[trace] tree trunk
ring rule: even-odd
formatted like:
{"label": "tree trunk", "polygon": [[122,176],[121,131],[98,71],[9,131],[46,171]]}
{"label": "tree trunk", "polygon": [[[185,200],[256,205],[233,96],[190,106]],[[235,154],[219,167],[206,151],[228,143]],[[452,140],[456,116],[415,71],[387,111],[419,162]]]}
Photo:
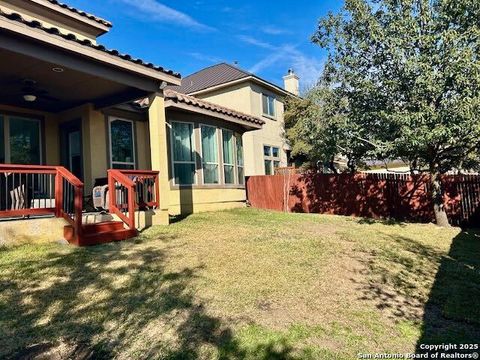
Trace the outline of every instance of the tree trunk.
{"label": "tree trunk", "polygon": [[329,167],[330,169],[335,175],[338,174],[337,168],[335,166],[334,159],[333,155],[329,162]]}
{"label": "tree trunk", "polygon": [[436,224],[441,227],[450,227],[443,199],[443,193],[441,181],[440,172],[436,169],[431,169],[430,174],[432,193],[431,192],[433,207],[434,214],[435,216]]}

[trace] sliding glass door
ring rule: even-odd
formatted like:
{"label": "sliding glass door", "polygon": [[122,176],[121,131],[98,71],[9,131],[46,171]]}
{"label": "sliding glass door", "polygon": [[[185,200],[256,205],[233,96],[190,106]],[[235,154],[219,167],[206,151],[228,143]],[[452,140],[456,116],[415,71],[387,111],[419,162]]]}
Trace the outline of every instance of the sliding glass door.
{"label": "sliding glass door", "polygon": [[42,159],[41,138],[41,124],[40,120],[23,117],[6,115],[0,115],[0,163],[23,164],[37,165],[41,164]]}

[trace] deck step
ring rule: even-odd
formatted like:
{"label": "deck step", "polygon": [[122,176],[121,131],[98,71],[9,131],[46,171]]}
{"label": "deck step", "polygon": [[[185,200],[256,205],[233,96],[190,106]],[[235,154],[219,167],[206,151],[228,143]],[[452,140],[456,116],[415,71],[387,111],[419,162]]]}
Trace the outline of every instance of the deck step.
{"label": "deck step", "polygon": [[114,242],[126,240],[134,237],[138,235],[138,231],[136,229],[130,230],[132,229],[123,229],[119,230],[113,231],[108,231],[91,234],[86,234],[82,235],[78,246],[89,246]]}
{"label": "deck step", "polygon": [[85,224],[82,226],[83,232],[83,234],[87,235],[92,234],[106,232],[111,231],[115,231],[124,229],[123,222],[119,221],[106,221],[104,222],[95,223],[89,224]]}
{"label": "deck step", "polygon": [[134,237],[138,235],[138,231],[135,229],[125,229],[122,221],[108,221],[104,222],[91,224],[86,224],[82,225],[82,234],[80,237],[76,235],[72,225],[66,225],[64,228],[64,238],[71,244],[79,246],[88,246],[118,241],[126,240]]}

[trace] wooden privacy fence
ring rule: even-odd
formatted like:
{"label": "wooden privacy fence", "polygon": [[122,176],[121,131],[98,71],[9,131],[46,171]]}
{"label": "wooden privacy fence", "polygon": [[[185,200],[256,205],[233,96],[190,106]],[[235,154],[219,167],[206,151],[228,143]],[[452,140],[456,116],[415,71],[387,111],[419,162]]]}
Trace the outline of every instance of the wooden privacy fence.
{"label": "wooden privacy fence", "polygon": [[[294,212],[318,213],[365,217],[370,218],[391,218],[404,221],[421,222],[430,222],[434,220],[434,216],[430,196],[429,175],[383,174],[369,174],[361,173],[353,175],[347,174],[334,175],[324,174],[296,174],[287,171],[282,174],[267,176],[252,176],[247,179],[247,196],[251,206],[258,208]],[[451,224],[466,226],[480,226],[480,175],[446,175],[441,178],[445,190],[444,199]]]}

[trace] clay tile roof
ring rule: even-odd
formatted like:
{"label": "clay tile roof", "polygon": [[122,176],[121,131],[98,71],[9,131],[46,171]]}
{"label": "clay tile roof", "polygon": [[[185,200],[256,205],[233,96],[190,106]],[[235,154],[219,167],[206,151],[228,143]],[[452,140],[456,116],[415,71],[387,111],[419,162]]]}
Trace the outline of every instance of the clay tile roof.
{"label": "clay tile roof", "polygon": [[71,41],[84,46],[115,56],[127,61],[170,75],[179,78],[181,77],[179,73],[174,71],[165,69],[160,66],[156,66],[151,63],[147,63],[140,59],[134,58],[128,54],[121,54],[118,50],[108,49],[104,46],[93,42],[87,39],[79,39],[74,33],[63,33],[57,28],[48,26],[37,20],[27,20],[23,18],[21,14],[14,12],[8,13],[0,9],[0,16],[10,20],[22,23],[28,26],[60,37],[67,41]]}
{"label": "clay tile roof", "polygon": [[95,21],[103,25],[108,27],[112,27],[112,23],[106,20],[80,10],[70,6],[64,3],[62,3],[56,0],[46,0],[52,4],[68,10],[82,16]]}
{"label": "clay tile roof", "polygon": [[164,95],[166,100],[171,100],[177,103],[183,103],[192,106],[207,110],[225,115],[245,121],[258,125],[262,125],[266,123],[262,119],[233,110],[202,100],[195,98],[195,97],[183,94],[171,89],[164,89]]}

